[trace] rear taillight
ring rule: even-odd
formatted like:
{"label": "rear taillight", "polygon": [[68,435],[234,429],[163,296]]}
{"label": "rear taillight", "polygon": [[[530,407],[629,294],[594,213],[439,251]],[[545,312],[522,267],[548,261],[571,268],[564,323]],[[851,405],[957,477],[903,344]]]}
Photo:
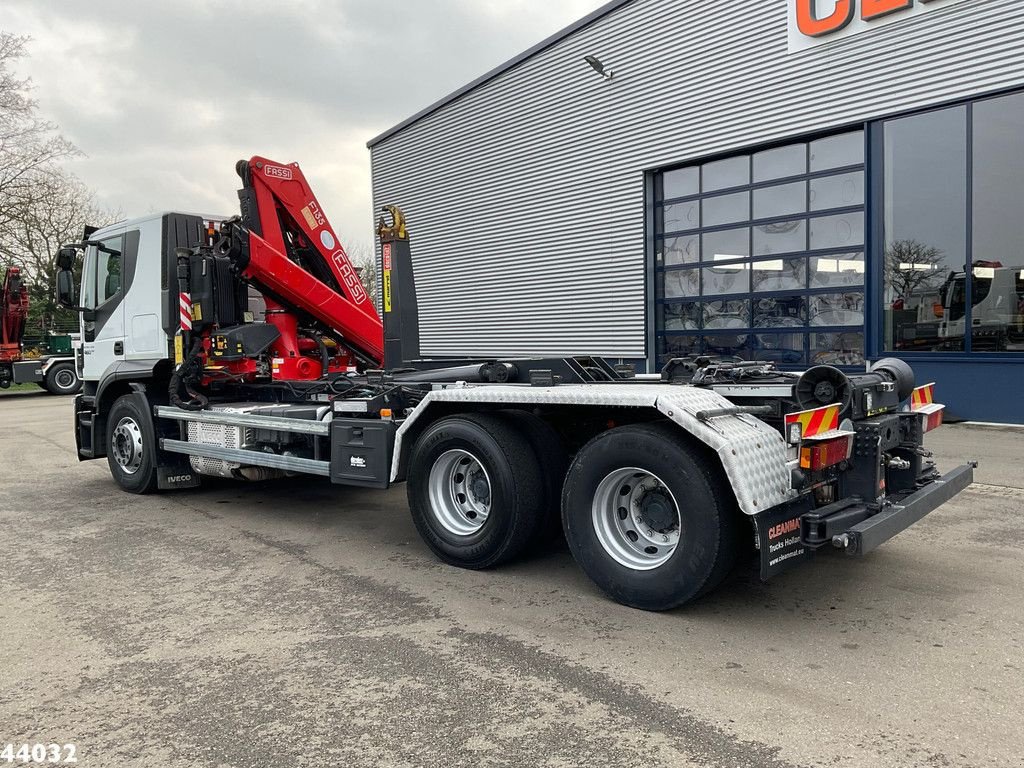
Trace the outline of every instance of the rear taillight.
{"label": "rear taillight", "polygon": [[840,414],[843,406],[835,404],[815,409],[789,414],[785,418],[786,438],[790,445],[795,446],[801,469],[812,471],[822,470],[848,460],[852,454],[855,432],[848,430],[840,429]]}
{"label": "rear taillight", "polygon": [[838,464],[849,459],[852,454],[854,436],[851,432],[840,436],[821,440],[813,439],[800,446],[800,467],[805,470],[818,471]]}
{"label": "rear taillight", "polygon": [[924,431],[927,432],[932,430],[942,425],[943,421],[944,406],[940,405],[934,406],[937,409],[927,414],[923,414],[923,423]]}
{"label": "rear taillight", "polygon": [[922,428],[925,433],[943,425],[943,414],[945,406],[934,402],[934,382],[913,390],[910,401],[910,410],[920,415],[922,419]]}

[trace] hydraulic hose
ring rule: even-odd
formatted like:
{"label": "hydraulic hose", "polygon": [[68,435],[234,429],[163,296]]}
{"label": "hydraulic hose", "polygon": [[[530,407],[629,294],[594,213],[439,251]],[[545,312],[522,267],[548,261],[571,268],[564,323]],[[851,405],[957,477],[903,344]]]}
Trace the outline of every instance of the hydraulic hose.
{"label": "hydraulic hose", "polygon": [[[202,348],[202,339],[198,336],[193,343],[188,356],[178,368],[172,374],[169,384],[169,401],[173,406],[190,411],[200,411],[206,408],[208,404],[208,398],[193,388],[200,380],[203,368],[201,356]],[[189,400],[183,400],[180,393],[183,389],[188,396]]]}

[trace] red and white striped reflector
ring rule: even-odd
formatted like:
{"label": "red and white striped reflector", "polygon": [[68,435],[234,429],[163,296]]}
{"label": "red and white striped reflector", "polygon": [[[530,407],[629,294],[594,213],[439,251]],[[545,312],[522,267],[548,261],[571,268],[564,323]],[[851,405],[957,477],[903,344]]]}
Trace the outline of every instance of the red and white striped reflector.
{"label": "red and white striped reflector", "polygon": [[[913,390],[909,405],[909,410],[921,416],[923,432],[928,432],[942,425],[943,421],[943,414],[945,406],[934,402],[934,383],[929,383]],[[908,409],[905,404],[904,409]]]}
{"label": "red and white striped reflector", "polygon": [[934,383],[931,383],[914,389],[911,396],[911,410],[918,411],[925,407],[934,403]]}
{"label": "red and white striped reflector", "polygon": [[838,464],[849,459],[852,454],[854,435],[850,433],[844,433],[840,437],[813,442],[800,448],[800,467],[807,470],[816,471]]}
{"label": "red and white striped reflector", "polygon": [[179,295],[180,323],[182,331],[191,331],[192,327],[192,303],[188,293],[182,292]]}
{"label": "red and white striped reflector", "polygon": [[[787,414],[785,418],[785,424],[787,440],[792,444],[797,444],[803,439],[818,436],[838,429],[841,407],[839,403],[819,408],[805,411]],[[794,424],[799,425],[799,436],[795,434]]]}

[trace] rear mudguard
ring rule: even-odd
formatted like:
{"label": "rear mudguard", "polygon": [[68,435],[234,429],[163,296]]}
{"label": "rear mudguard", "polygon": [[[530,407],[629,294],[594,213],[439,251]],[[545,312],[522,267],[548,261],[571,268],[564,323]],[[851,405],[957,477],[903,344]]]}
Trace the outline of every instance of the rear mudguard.
{"label": "rear mudguard", "polygon": [[698,419],[697,413],[736,408],[734,404],[715,392],[691,386],[652,384],[624,384],[580,385],[566,384],[552,387],[496,386],[456,386],[430,392],[398,429],[390,479],[394,482],[400,477],[410,447],[403,439],[420,420],[430,420],[427,415],[438,403],[463,403],[469,405],[508,407],[557,406],[592,406],[654,408],[695,438],[714,450],[720,459],[741,510],[749,516],[784,503],[798,495],[792,488],[785,443],[780,433],[764,422],[750,414],[734,414]]}

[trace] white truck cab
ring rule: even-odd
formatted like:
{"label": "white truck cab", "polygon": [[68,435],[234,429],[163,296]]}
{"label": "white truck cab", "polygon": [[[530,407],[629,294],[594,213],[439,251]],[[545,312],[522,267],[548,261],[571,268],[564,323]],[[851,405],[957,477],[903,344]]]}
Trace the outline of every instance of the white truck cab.
{"label": "white truck cab", "polygon": [[93,232],[84,244],[80,291],[81,319],[81,373],[83,381],[95,387],[125,371],[137,374],[139,370],[173,358],[173,337],[179,322],[174,253],[176,247],[194,247],[201,240],[207,222],[222,218],[180,213],[164,212],[117,223]]}

